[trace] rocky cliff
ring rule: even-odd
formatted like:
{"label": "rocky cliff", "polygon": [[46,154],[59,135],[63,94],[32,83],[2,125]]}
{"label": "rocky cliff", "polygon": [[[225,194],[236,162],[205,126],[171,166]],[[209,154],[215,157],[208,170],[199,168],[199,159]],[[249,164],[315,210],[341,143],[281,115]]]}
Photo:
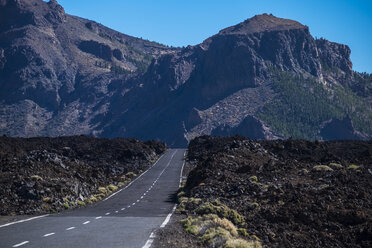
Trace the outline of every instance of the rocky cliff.
{"label": "rocky cliff", "polygon": [[[350,113],[352,121],[358,122],[355,126],[366,133],[352,138],[368,138],[372,130],[366,127],[371,124],[369,97],[358,97],[359,92],[365,92],[364,96],[370,96],[366,89],[371,87],[371,79],[355,80],[361,75],[352,71],[352,64],[350,60],[350,49],[345,45],[314,39],[309,32],[309,28],[297,22],[264,14],[249,19],[235,26],[227,28],[196,46],[190,46],[175,53],[160,57],[151,64],[147,72],[141,77],[142,87],[131,92],[145,97],[143,101],[134,105],[113,122],[123,128],[103,133],[109,136],[116,136],[123,132],[141,138],[151,137],[165,140],[172,145],[183,145],[188,141],[202,134],[229,135],[238,133],[247,135],[252,138],[267,139],[291,137],[314,139],[327,139],[328,135],[320,131],[325,121],[341,119]],[[365,88],[358,91],[353,87],[361,83]],[[339,138],[344,138],[340,133]]]}
{"label": "rocky cliff", "polygon": [[94,22],[66,14],[63,8],[54,0],[47,2],[39,0],[2,0],[0,6],[0,132],[14,136],[58,135],[75,134],[91,134],[98,132],[95,128],[97,115],[107,115],[107,107],[110,103],[109,97],[116,92],[129,91],[132,86],[127,84],[127,79],[145,71],[151,60],[172,50],[161,45],[122,34]]}
{"label": "rocky cliff", "polygon": [[325,139],[329,136],[324,130],[325,123],[350,117],[355,138],[369,139],[372,133],[371,102],[372,75],[353,72],[350,57],[350,50],[347,46],[312,37],[308,27],[295,21],[279,18],[266,14],[255,16],[235,26],[227,28],[198,45],[179,49],[173,49],[118,33],[94,22],[65,14],[62,7],[53,0],[47,3],[40,0],[24,1],[2,0],[0,7],[1,20],[0,39],[0,133],[16,136],[87,134],[96,136],[115,137],[120,136],[162,140],[173,146],[183,146],[194,137],[206,134],[216,134],[225,135],[243,133],[253,138],[272,139],[286,137],[314,139]]}

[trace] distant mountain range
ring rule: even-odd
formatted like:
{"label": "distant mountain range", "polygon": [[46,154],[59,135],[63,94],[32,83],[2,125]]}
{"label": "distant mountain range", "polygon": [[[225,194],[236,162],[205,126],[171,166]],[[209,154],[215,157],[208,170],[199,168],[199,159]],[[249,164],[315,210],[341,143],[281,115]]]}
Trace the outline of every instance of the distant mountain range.
{"label": "distant mountain range", "polygon": [[255,16],[235,26],[226,28],[198,45],[184,48],[172,48],[119,33],[95,22],[66,14],[61,6],[54,0],[47,2],[40,0],[0,0],[0,134],[11,136],[55,136],[84,134],[102,137],[116,137],[120,136],[162,140],[171,146],[184,146],[194,137],[205,134],[220,135],[242,134],[254,139],[297,138],[326,140],[333,139],[372,139],[372,75],[353,71],[348,46],[312,37],[308,27],[297,22],[265,14]]}

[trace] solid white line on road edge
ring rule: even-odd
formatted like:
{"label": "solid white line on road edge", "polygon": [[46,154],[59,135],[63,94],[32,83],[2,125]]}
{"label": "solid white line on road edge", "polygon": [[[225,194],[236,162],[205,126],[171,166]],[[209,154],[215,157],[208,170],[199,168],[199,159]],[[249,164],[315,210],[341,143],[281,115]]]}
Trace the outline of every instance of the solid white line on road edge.
{"label": "solid white line on road edge", "polygon": [[82,224],[84,225],[91,223],[89,222],[91,221],[87,221]]}
{"label": "solid white line on road edge", "polygon": [[8,226],[15,224],[29,221],[41,218],[48,216],[50,215],[48,214],[46,215],[38,216],[27,219],[17,221],[9,223],[2,225],[0,225],[0,228]]}
{"label": "solid white line on road edge", "polygon": [[[178,204],[175,204],[172,210],[168,215],[164,221],[161,225],[160,228],[164,228],[168,223],[169,222],[172,215],[176,209],[177,205]],[[155,235],[152,231],[149,238],[145,244],[142,248],[150,248],[152,244],[153,243],[155,238]],[[181,186],[182,176],[182,174],[185,162],[184,162],[181,169],[180,177],[180,181],[179,186]],[[170,162],[168,164],[161,174],[163,173],[165,169],[169,166]],[[174,153],[170,161],[171,161],[175,153]],[[185,150],[184,157],[185,157],[186,152]]]}
{"label": "solid white line on road edge", "polygon": [[170,212],[164,221],[161,225],[160,228],[164,228],[168,223],[169,222],[171,217],[176,209],[177,205],[176,203],[171,212],[171,214]]}
{"label": "solid white line on road edge", "polygon": [[145,244],[142,248],[150,248],[152,244],[154,241],[155,236],[153,232],[151,233],[149,238]]}
{"label": "solid white line on road edge", "polygon": [[94,219],[101,219],[102,217],[103,216],[99,216]]}
{"label": "solid white line on road edge", "polygon": [[75,229],[75,227],[70,227],[66,229],[67,231]]}
{"label": "solid white line on road edge", "polygon": [[109,199],[115,195],[119,193],[123,190],[124,190],[129,187],[133,183],[140,178],[145,174],[158,163],[158,162],[165,154],[164,152],[164,154],[160,156],[158,160],[149,168],[139,176],[131,182],[124,188],[123,188],[112,194],[103,200],[104,201],[105,201]]}
{"label": "solid white line on road edge", "polygon": [[23,242],[22,242],[18,244],[11,246],[14,247],[18,247],[23,245],[29,243],[29,241],[25,241]]}
{"label": "solid white line on road edge", "polygon": [[182,180],[182,176],[185,163],[185,159],[186,151],[184,153],[184,159],[180,174],[179,188],[180,186],[181,188]]}
{"label": "solid white line on road edge", "polygon": [[56,233],[50,233],[43,235],[43,237],[46,237],[54,235]]}

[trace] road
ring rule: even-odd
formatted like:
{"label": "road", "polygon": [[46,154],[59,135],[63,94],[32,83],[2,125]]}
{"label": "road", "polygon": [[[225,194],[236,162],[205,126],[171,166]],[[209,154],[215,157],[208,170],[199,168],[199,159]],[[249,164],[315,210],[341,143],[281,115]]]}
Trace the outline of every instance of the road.
{"label": "road", "polygon": [[47,216],[23,222],[0,226],[0,248],[15,247],[29,247],[46,248],[59,247],[63,248],[76,247],[102,248],[127,247],[150,247],[152,232],[168,221],[175,205],[173,198],[179,186],[180,178],[185,150],[181,149],[170,149],[147,171],[134,181],[131,185],[105,200],[87,207]]}

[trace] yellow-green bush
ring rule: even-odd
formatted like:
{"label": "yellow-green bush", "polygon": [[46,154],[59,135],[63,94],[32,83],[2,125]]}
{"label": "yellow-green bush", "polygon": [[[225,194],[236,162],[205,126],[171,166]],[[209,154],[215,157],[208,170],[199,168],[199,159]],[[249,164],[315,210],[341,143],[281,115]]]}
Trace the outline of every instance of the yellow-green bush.
{"label": "yellow-green bush", "polygon": [[258,180],[257,176],[252,176],[248,179],[252,182],[258,182]]}
{"label": "yellow-green bush", "polygon": [[34,181],[42,181],[43,179],[41,176],[37,175],[32,175],[30,178]]}
{"label": "yellow-green bush", "polygon": [[137,176],[134,172],[128,172],[125,176],[125,177],[133,179],[131,178],[133,178]]}
{"label": "yellow-green bush", "polygon": [[216,214],[206,214],[194,218],[190,216],[180,222],[184,227],[186,232],[195,235],[208,247],[246,247],[250,248],[257,247],[257,248],[261,247],[259,242],[255,241],[248,241],[238,237],[247,237],[248,235],[245,229],[242,228],[238,229],[236,227],[231,221],[225,218],[221,218]]}
{"label": "yellow-green bush", "polygon": [[240,226],[244,225],[245,221],[243,216],[242,216],[236,211],[227,207],[227,206],[221,204],[221,205],[215,202],[214,203],[208,202],[201,204],[198,208],[194,209],[196,213],[201,215],[208,214],[216,214],[222,218],[226,218],[233,222],[236,225]]}
{"label": "yellow-green bush", "polygon": [[317,165],[313,167],[313,170],[318,171],[333,171],[333,169],[326,165]]}
{"label": "yellow-green bush", "polygon": [[354,164],[352,164],[348,166],[348,169],[356,170],[360,168],[360,167]]}
{"label": "yellow-green bush", "polygon": [[117,190],[119,188],[117,186],[110,184],[111,185],[107,186],[108,191],[112,191],[113,192]]}
{"label": "yellow-green bush", "polygon": [[343,167],[341,164],[337,163],[330,163],[329,166],[337,169],[342,169]]}
{"label": "yellow-green bush", "polygon": [[223,247],[226,248],[260,248],[262,247],[260,243],[256,241],[249,241],[241,239],[229,239],[231,240],[227,240],[227,241]]}
{"label": "yellow-green bush", "polygon": [[107,194],[107,189],[104,187],[100,187],[99,186],[98,191],[103,194]]}
{"label": "yellow-green bush", "polygon": [[47,203],[51,203],[51,197],[44,197],[42,200],[42,201]]}

